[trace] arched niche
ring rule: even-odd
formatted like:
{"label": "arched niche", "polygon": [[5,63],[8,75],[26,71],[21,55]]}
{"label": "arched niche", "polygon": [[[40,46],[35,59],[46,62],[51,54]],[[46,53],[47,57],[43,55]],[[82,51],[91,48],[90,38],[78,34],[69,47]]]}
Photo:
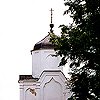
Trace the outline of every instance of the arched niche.
{"label": "arched niche", "polygon": [[43,100],[62,100],[62,95],[61,90],[62,92],[62,87],[60,83],[58,82],[52,77],[50,81],[46,83],[45,84],[43,88],[43,98],[44,96]]}

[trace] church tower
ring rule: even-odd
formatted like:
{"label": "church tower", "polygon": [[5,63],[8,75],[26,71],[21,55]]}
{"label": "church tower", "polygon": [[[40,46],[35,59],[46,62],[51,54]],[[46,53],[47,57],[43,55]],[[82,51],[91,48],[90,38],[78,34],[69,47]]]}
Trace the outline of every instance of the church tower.
{"label": "church tower", "polygon": [[51,34],[53,33],[49,33],[46,37],[37,43],[35,45],[32,51],[31,50],[32,58],[32,76],[35,78],[39,78],[41,74],[44,70],[61,70],[62,72],[62,68],[61,67],[57,67],[59,66],[60,58],[61,57],[57,57],[53,56],[55,55],[54,47],[50,41],[50,34]]}
{"label": "church tower", "polygon": [[66,78],[64,74],[63,75],[63,71],[62,67],[57,67],[59,66],[60,58],[61,57],[52,56],[55,55],[54,46],[50,41],[50,36],[53,32],[54,23],[53,25],[52,22],[52,7],[51,9],[51,18],[50,31],[48,35],[40,41],[36,43],[31,51],[32,57],[32,75],[21,75],[19,76],[20,94],[20,100],[66,100],[70,95],[69,90],[67,85],[68,83]]}

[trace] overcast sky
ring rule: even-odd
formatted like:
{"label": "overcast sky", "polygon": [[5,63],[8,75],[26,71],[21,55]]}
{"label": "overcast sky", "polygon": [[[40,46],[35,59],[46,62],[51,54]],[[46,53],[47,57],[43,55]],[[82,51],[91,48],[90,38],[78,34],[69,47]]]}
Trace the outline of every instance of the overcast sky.
{"label": "overcast sky", "polygon": [[0,69],[0,100],[19,100],[19,89],[18,78],[20,74],[32,74],[32,60],[30,50],[32,50],[35,43],[39,41],[47,35],[50,29],[49,27],[50,21],[50,10],[52,7],[54,11],[53,14],[53,22],[55,26],[54,28],[54,32],[55,34],[59,34],[60,33],[60,29],[58,29],[59,25],[63,24],[67,24],[71,21],[68,16],[63,16],[63,13],[66,8],[64,5],[64,1],[62,0],[0,0]]}

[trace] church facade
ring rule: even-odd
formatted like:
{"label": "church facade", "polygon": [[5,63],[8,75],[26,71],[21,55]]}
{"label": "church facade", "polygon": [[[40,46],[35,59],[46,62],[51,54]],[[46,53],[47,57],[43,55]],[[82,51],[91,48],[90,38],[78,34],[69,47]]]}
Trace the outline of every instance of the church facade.
{"label": "church facade", "polygon": [[68,83],[67,79],[64,74],[63,71],[63,67],[58,67],[60,61],[60,57],[54,56],[52,55],[55,55],[54,46],[50,41],[50,34],[52,34],[53,30],[52,29],[54,25],[53,25],[51,21],[50,28],[50,32],[45,38],[35,44],[33,50],[31,50],[32,58],[32,75],[19,75],[19,79],[20,93],[20,100],[67,100],[67,99],[70,95],[70,90],[68,88]]}

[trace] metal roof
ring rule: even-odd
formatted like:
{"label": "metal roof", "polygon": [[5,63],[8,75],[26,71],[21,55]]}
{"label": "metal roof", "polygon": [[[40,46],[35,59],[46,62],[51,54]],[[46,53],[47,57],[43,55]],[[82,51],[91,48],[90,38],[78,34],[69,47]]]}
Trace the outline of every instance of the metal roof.
{"label": "metal roof", "polygon": [[33,49],[34,50],[30,50],[32,51],[36,50],[45,49],[54,49],[54,45],[50,42],[50,32],[47,36],[40,41],[36,43]]}

